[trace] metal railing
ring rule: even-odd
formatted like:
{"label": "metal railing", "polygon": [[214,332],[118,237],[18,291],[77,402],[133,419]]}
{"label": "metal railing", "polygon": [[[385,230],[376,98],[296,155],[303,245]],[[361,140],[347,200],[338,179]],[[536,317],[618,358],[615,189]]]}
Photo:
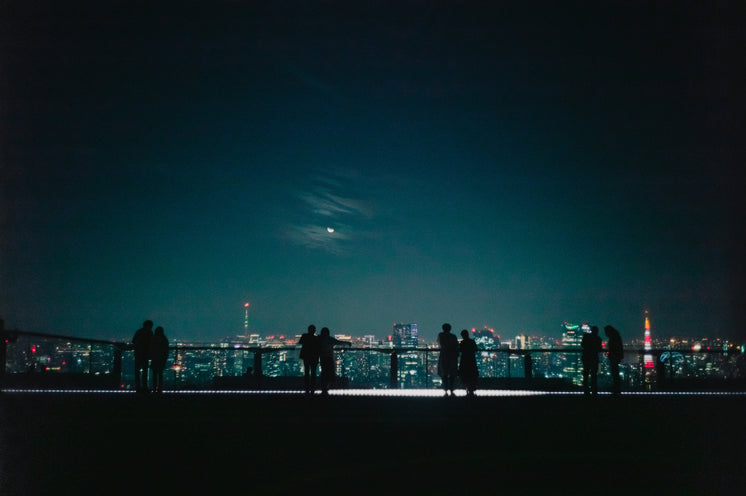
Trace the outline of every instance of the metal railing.
{"label": "metal railing", "polygon": [[[130,389],[134,386],[134,353],[128,343],[22,331],[0,331],[0,386],[92,387]],[[171,345],[164,378],[165,388],[203,388],[226,389],[249,388],[302,388],[303,369],[298,346],[264,347],[218,343],[207,345]],[[623,388],[630,391],[695,388],[706,389],[746,389],[745,357],[737,347],[725,350],[626,350],[620,369]],[[439,350],[435,348],[354,347],[335,350],[337,386],[368,388],[436,388],[442,386],[437,371]],[[480,376],[479,388],[509,388],[566,390],[579,389],[582,383],[581,349],[577,348],[532,349],[526,350],[493,348],[480,350],[477,357]],[[602,356],[599,368],[599,388],[610,389],[611,383],[608,361]]]}

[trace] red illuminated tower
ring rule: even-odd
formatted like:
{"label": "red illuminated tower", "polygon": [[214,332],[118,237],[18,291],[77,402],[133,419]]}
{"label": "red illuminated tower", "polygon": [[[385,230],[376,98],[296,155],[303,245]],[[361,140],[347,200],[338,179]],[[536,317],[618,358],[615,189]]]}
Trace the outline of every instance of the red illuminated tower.
{"label": "red illuminated tower", "polygon": [[654,368],[654,363],[652,354],[652,350],[650,328],[650,322],[647,309],[645,312],[644,331],[644,368],[649,369]]}

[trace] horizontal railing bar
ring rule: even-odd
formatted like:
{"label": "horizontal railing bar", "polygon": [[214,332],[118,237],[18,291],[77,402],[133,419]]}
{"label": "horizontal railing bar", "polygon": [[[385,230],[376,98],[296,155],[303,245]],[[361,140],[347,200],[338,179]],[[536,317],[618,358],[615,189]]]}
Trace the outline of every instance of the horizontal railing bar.
{"label": "horizontal railing bar", "polygon": [[6,330],[2,333],[6,335],[29,336],[50,339],[57,339],[65,341],[76,341],[94,344],[101,344],[125,347],[129,345],[127,343],[111,340],[105,340],[79,337],[30,331]]}
{"label": "horizontal railing bar", "polygon": [[[298,350],[300,345],[281,346],[277,347],[267,346],[258,346],[236,345],[221,346],[217,344],[211,345],[179,345],[168,346],[173,350],[189,350],[244,351],[268,353],[280,351]],[[79,337],[31,331],[5,330],[6,336],[11,334],[69,341],[75,341],[96,344],[102,344],[130,348],[132,344],[126,342]],[[701,349],[697,350],[674,348],[655,348],[648,350],[641,348],[625,348],[623,352],[633,354],[659,354],[667,352],[674,352],[684,354],[716,354],[741,353],[739,347],[732,350],[714,349]],[[569,352],[576,353],[582,352],[582,348],[571,347],[569,348],[533,348],[527,349],[479,348],[479,352],[490,352],[514,354],[539,353],[565,353]],[[341,351],[375,351],[384,353],[405,352],[439,352],[440,348],[422,347],[407,348],[399,347],[346,347],[337,349]],[[602,349],[602,353],[607,351]]]}

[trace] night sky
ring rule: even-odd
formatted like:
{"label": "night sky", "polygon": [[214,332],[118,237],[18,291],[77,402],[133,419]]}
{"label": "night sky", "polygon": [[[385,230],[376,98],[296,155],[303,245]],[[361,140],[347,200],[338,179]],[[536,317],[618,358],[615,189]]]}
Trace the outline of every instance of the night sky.
{"label": "night sky", "polygon": [[193,2],[174,2],[1,2],[0,120],[2,177],[0,314],[9,328],[100,338],[129,338],[147,317],[163,327],[170,339],[217,340],[243,331],[244,303],[250,302],[250,330],[266,335],[299,333],[311,322],[337,333],[388,335],[395,322],[418,323],[421,337],[432,341],[445,321],[456,329],[488,326],[507,340],[520,333],[560,336],[562,321],[616,326],[625,339],[643,336],[643,312],[649,309],[654,335],[722,336],[746,340],[746,270],[744,266],[746,97],[746,12],[741,2],[528,2]]}

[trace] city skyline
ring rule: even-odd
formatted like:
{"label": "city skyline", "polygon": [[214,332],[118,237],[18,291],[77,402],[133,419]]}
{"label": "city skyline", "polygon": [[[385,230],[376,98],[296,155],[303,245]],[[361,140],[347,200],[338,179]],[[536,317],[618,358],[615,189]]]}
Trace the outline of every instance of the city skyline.
{"label": "city skyline", "polygon": [[653,335],[746,337],[746,269],[744,262],[744,99],[740,86],[746,36],[740,10],[731,4],[655,7],[644,4],[566,6],[547,3],[539,6],[435,3],[386,4],[194,2],[179,7],[83,2],[73,5],[9,3],[0,7],[2,208],[0,246],[0,315],[7,328],[106,339],[132,335],[146,318],[165,328],[167,335],[212,342],[247,328],[262,333],[302,331],[310,324],[356,335],[389,330],[395,322],[417,323],[420,338],[431,343],[445,321],[455,329],[491,327],[505,335],[554,335],[563,321],[615,326],[625,339],[642,334],[643,312],[650,311]]}

